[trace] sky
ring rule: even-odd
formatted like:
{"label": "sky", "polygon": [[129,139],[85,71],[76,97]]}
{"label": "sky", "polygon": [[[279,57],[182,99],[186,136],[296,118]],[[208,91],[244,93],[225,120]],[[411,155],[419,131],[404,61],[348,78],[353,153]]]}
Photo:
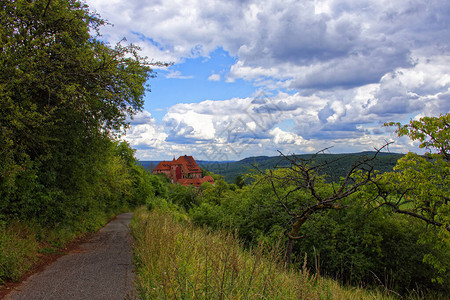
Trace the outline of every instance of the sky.
{"label": "sky", "polygon": [[349,153],[373,150],[392,140],[389,151],[398,153],[421,152],[417,145],[406,138],[397,138],[392,127],[383,127],[384,122],[405,122],[425,116],[437,116],[450,112],[450,1],[434,0],[262,0],[258,1],[246,0],[87,0],[90,9],[112,24],[101,28],[102,39],[112,45],[124,39],[142,48],[141,55],[152,61],[172,62],[171,67],[155,69],[158,77],[148,80],[152,91],[146,94],[144,110],[130,119],[130,127],[124,137],[136,151],[137,157],[142,160],[165,160],[187,154],[202,160],[237,160],[252,156],[267,155],[313,153],[328,147],[327,153]]}

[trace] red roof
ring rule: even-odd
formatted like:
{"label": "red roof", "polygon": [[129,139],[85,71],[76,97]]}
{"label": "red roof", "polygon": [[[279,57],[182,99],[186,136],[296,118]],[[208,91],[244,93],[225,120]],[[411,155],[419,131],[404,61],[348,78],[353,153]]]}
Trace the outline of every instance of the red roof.
{"label": "red roof", "polygon": [[153,173],[163,172],[167,174],[172,180],[172,182],[177,182],[182,185],[188,186],[189,185],[199,186],[207,181],[214,185],[214,180],[211,176],[207,176],[203,178],[181,178],[184,177],[191,177],[192,172],[198,174],[192,177],[200,177],[202,172],[200,168],[193,157],[191,156],[184,155],[175,160],[175,158],[171,161],[162,161],[154,168]]}
{"label": "red roof", "polygon": [[157,166],[154,168],[153,172],[158,171],[170,171],[172,162],[164,161],[160,161],[162,162],[159,162]]}
{"label": "red roof", "polygon": [[175,161],[171,163],[175,164],[174,163],[183,165],[188,171],[190,173],[195,173],[202,172],[200,168],[193,157],[185,155],[186,156],[181,156]]}
{"label": "red roof", "polygon": [[177,160],[169,161],[162,161],[155,167],[153,171],[170,171],[172,166],[175,165],[180,165],[184,168],[186,172],[191,173],[200,173],[202,172],[200,168],[193,157],[185,155],[186,156],[180,156]]}
{"label": "red roof", "polygon": [[209,175],[207,176],[206,176],[202,179],[204,179],[208,182],[212,184],[214,184],[215,183],[213,177]]}

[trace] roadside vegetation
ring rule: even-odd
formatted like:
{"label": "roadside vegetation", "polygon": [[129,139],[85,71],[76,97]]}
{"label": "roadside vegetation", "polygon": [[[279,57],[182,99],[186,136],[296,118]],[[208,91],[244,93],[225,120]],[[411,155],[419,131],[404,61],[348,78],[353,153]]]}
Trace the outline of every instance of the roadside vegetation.
{"label": "roadside vegetation", "polygon": [[369,290],[353,287],[343,287],[335,280],[324,278],[316,274],[310,274],[306,266],[306,257],[301,270],[286,268],[283,259],[283,248],[280,243],[270,246],[263,242],[251,248],[244,248],[238,237],[228,231],[213,231],[193,225],[183,213],[169,210],[154,209],[150,211],[143,208],[135,211],[132,223],[132,230],[135,240],[135,257],[137,269],[137,287],[141,299],[336,299],[392,299],[387,294],[377,290]]}
{"label": "roadside vegetation", "polygon": [[0,284],[6,280],[16,280],[36,262],[41,254],[58,252],[70,240],[87,232],[95,231],[118,213],[144,203],[152,193],[149,175],[137,163],[132,149],[119,139],[127,125],[126,118],[142,109],[146,80],[153,76],[152,65],[138,55],[136,47],[122,43],[114,46],[107,45],[100,41],[98,30],[105,22],[89,10],[82,2],[73,0],[37,1],[18,0],[14,1],[0,1],[0,237]]}

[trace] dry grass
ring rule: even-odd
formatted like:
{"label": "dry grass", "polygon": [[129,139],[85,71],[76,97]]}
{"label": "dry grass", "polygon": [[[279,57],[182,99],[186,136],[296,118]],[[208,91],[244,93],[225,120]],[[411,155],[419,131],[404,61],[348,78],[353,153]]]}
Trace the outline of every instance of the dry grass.
{"label": "dry grass", "polygon": [[344,288],[335,281],[311,275],[305,268],[301,272],[283,269],[279,247],[270,248],[260,245],[251,251],[243,250],[238,240],[231,234],[223,232],[211,232],[205,228],[198,228],[185,221],[176,221],[170,214],[157,211],[148,212],[144,208],[136,211],[132,226],[135,239],[135,256],[137,268],[137,288],[142,299],[327,299],[387,299],[388,297],[378,292],[354,288]]}

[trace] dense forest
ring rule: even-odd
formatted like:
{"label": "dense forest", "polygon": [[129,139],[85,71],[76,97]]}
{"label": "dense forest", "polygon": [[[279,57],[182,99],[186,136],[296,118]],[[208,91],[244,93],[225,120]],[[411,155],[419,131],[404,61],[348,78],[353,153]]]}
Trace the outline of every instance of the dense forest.
{"label": "dense forest", "polygon": [[[290,166],[289,160],[285,159],[281,156],[259,156],[257,157],[250,157],[237,161],[207,161],[197,160],[199,166],[206,171],[223,176],[224,180],[228,183],[234,183],[248,173],[257,168],[261,170],[265,170],[271,168],[281,168]],[[345,176],[354,162],[361,156],[374,154],[376,152],[366,152],[347,154],[332,154],[319,152],[321,153],[317,155],[311,154],[294,155],[298,159],[309,159],[314,155],[314,162],[318,164],[325,162],[330,162],[327,168],[322,169],[322,175],[326,175],[329,181],[338,181],[340,177]],[[387,152],[383,152],[378,154],[373,164],[375,169],[382,173],[392,171],[396,164],[398,159],[405,155]],[[139,161],[139,164],[150,172],[160,161]]]}
{"label": "dense forest", "polygon": [[346,285],[380,288],[392,295],[445,298],[450,292],[450,222],[449,199],[450,191],[449,160],[450,114],[413,120],[408,124],[390,123],[384,125],[396,127],[397,134],[418,142],[427,154],[384,154],[389,145],[375,145],[380,149],[357,155],[331,155],[320,152],[308,155],[282,155],[272,158],[261,157],[228,164],[231,174],[221,173],[223,165],[204,164],[215,180],[215,186],[205,183],[199,188],[171,184],[165,176],[152,175],[138,163],[130,146],[121,139],[127,127],[126,118],[142,110],[147,81],[155,75],[152,69],[155,65],[138,55],[138,48],[122,43],[112,46],[102,42],[97,29],[106,23],[80,2],[73,0],[33,1],[0,1],[0,41],[0,282],[17,279],[35,263],[39,255],[57,251],[73,238],[98,229],[117,213],[141,206],[150,211],[171,211],[184,221],[211,230],[224,230],[236,233],[240,243],[250,250],[261,244],[282,246],[284,268],[293,272],[304,270],[322,276],[332,278]]}

